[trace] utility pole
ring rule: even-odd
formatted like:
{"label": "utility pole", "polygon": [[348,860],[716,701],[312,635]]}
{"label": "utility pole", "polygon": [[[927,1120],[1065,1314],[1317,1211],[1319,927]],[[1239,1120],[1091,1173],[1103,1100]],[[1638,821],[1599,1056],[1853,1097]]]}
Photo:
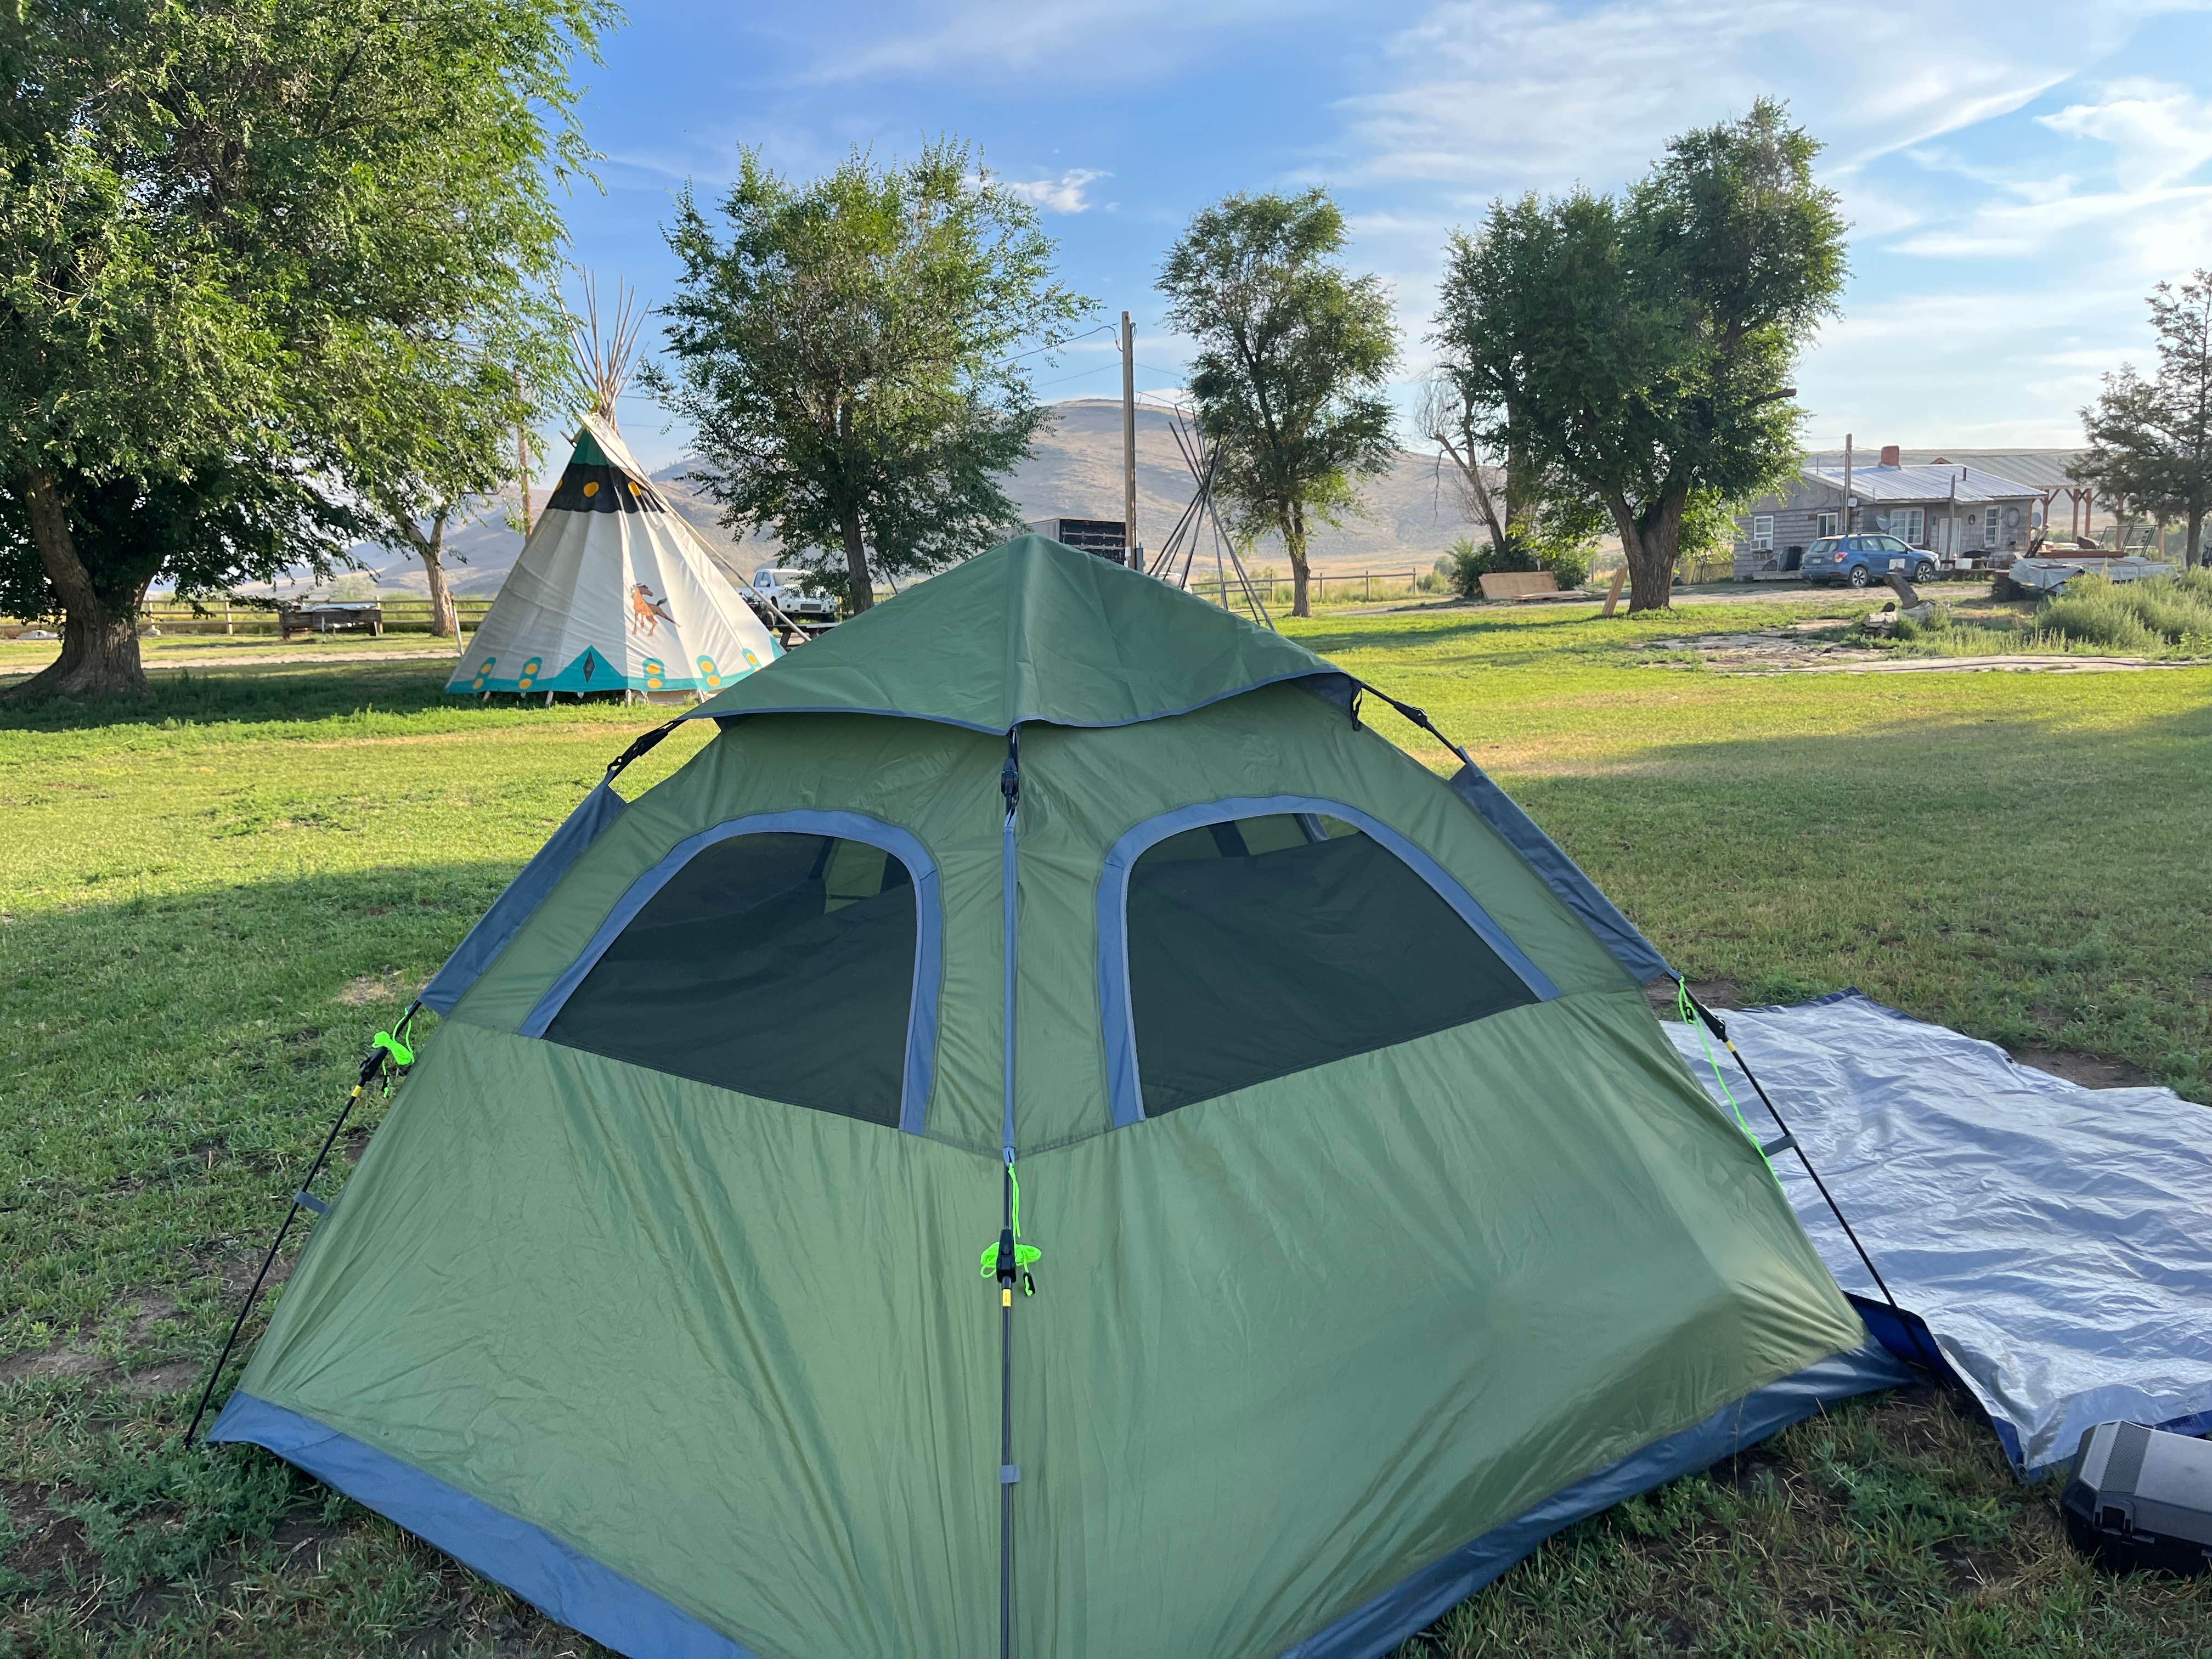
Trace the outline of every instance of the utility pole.
{"label": "utility pole", "polygon": [[1134,568],[1138,563],[1136,510],[1136,438],[1134,390],[1133,332],[1130,312],[1124,310],[1121,319],[1121,343],[1122,355],[1123,406],[1123,448],[1125,499],[1125,562]]}
{"label": "utility pole", "polygon": [[1853,533],[1852,508],[1853,434],[1847,434],[1844,447],[1843,493],[1839,533],[1847,536]]}

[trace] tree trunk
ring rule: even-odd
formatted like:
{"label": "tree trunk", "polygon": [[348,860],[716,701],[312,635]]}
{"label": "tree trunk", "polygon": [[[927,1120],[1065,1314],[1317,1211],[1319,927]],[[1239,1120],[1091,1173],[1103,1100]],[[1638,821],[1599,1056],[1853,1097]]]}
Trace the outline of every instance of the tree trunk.
{"label": "tree trunk", "polygon": [[2200,542],[2205,514],[2203,504],[2193,501],[2190,503],[2186,520],[2186,529],[2184,552],[2185,568],[2190,568],[2197,567],[2200,558]]}
{"label": "tree trunk", "polygon": [[1302,512],[1294,507],[1285,528],[1285,541],[1293,574],[1293,599],[1291,615],[1300,617],[1310,617],[1310,572],[1307,553],[1307,538]]}
{"label": "tree trunk", "polygon": [[1615,495],[1608,502],[1621,537],[1631,588],[1630,614],[1669,608],[1683,513],[1688,492],[1676,489],[1640,513],[1631,509],[1624,498]]}
{"label": "tree trunk", "polygon": [[841,529],[846,557],[848,579],[848,600],[853,615],[857,616],[873,607],[874,598],[858,508],[847,508],[841,515]]}
{"label": "tree trunk", "polygon": [[141,659],[136,611],[144,589],[119,605],[100,592],[76,551],[66,505],[48,473],[33,471],[24,477],[21,484],[41,565],[64,611],[62,653],[56,662],[4,695],[9,702],[52,696],[99,696],[149,693]]}
{"label": "tree trunk", "polygon": [[434,517],[429,535],[417,538],[417,550],[424,565],[431,612],[431,632],[435,637],[452,638],[458,637],[458,612],[442,565],[442,542],[450,509],[441,507]]}

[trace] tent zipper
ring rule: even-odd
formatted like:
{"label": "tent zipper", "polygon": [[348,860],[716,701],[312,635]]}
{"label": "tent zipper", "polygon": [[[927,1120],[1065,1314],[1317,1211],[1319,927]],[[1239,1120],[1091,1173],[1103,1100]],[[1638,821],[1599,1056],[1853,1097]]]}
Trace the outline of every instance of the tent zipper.
{"label": "tent zipper", "polygon": [[1010,727],[1000,785],[1006,811],[1002,842],[1004,998],[1002,1231],[996,1276],[1000,1297],[1001,1331],[1000,1581],[1000,1659],[1012,1659],[1012,1559],[1014,1486],[1019,1477],[1014,1457],[1012,1395],[1014,1288],[1018,1269],[1014,1236],[1014,1103],[1016,1047],[1015,1017],[1018,957],[1018,923],[1016,822],[1021,787],[1018,726]]}

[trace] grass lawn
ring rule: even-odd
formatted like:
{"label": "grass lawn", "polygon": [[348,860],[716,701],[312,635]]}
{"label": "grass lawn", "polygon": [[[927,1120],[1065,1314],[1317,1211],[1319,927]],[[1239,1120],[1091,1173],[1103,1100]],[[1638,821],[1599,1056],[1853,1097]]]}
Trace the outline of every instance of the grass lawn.
{"label": "grass lawn", "polygon": [[[164,672],[149,704],[0,713],[0,1654],[548,1654],[597,1651],[429,1550],[256,1452],[179,1450],[202,1369],[360,1054],[647,716],[616,707],[484,708],[444,700],[438,663],[392,660]],[[2203,871],[2212,804],[2212,668],[2129,674],[1726,675],[1680,648],[1685,618],[1593,621],[1594,606],[1323,617],[1295,630],[1310,645],[1429,710],[1513,791],[1693,979],[1723,982],[1745,1000],[1789,998],[1852,983],[1911,1012],[2006,1042],[2097,1054],[2212,1099],[2212,889]],[[2051,1487],[2019,1487],[1989,1433],[1950,1400],[1926,1390],[1850,1406],[1573,1529],[1413,1645],[1435,1655],[1656,1653],[2199,1655],[2212,1650],[2212,1587],[2098,1578],[2065,1551]],[[1845,614],[1849,600],[1799,595],[1729,607],[1731,630]],[[685,732],[629,771],[628,793],[665,775],[702,739]],[[1377,726],[1441,767],[1434,743],[1370,703]]]}

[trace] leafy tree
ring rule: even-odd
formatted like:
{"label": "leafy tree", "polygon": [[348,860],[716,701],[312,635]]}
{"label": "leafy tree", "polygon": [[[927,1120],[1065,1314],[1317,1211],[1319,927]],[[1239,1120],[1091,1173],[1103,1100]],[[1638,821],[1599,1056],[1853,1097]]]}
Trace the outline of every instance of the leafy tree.
{"label": "leafy tree", "polygon": [[1480,236],[1453,236],[1436,331],[1477,441],[1558,471],[1602,502],[1620,533],[1631,574],[1632,611],[1667,605],[1685,515],[1694,496],[1739,500],[1786,477],[1796,463],[1798,412],[1788,382],[1796,354],[1836,305],[1845,271],[1844,232],[1833,194],[1814,184],[1812,164],[1820,149],[1775,100],[1761,100],[1745,118],[1678,137],[1653,171],[1620,198],[1580,191],[1547,203],[1532,195],[1493,204]]}
{"label": "leafy tree", "polygon": [[1052,250],[1034,208],[981,172],[965,145],[948,139],[927,145],[915,161],[879,168],[858,150],[827,177],[796,185],[769,170],[757,149],[744,152],[738,179],[720,204],[725,238],[685,190],[667,240],[684,266],[665,334],[673,368],[647,364],[642,380],[695,428],[702,465],[693,475],[723,507],[725,522],[741,535],[765,525],[857,613],[873,605],[873,574],[926,574],[975,552],[1018,521],[1018,508],[999,486],[1049,417],[1009,349],[1023,339],[1057,345],[1088,303],[1051,280]]}
{"label": "leafy tree", "polygon": [[398,11],[368,0],[84,0],[9,9],[0,17],[0,584],[33,614],[63,613],[62,657],[17,693],[143,690],[135,613],[155,580],[173,580],[186,594],[275,574],[300,562],[325,574],[405,420],[438,424],[448,408],[425,363],[484,331],[551,272],[562,236],[550,183],[584,158],[567,71],[611,13],[599,0],[423,0]]}
{"label": "leafy tree", "polygon": [[343,472],[359,498],[368,535],[387,548],[418,557],[424,567],[434,635],[457,636],[458,616],[445,563],[447,532],[472,517],[516,473],[518,430],[531,458],[543,451],[529,424],[532,412],[525,386],[570,390],[574,380],[560,342],[568,331],[556,301],[542,288],[519,283],[454,328],[404,338],[397,347],[408,354],[407,374],[395,376],[384,400],[360,409],[344,444]]}
{"label": "leafy tree", "polygon": [[2178,517],[2185,522],[2185,557],[2191,566],[2200,561],[2205,517],[2212,504],[2212,270],[2200,269],[2178,289],[2161,282],[2148,300],[2160,356],[2158,374],[2147,381],[2130,364],[2106,377],[2098,401],[2081,411],[2090,448],[2072,470],[2073,476],[2118,504],[2132,503],[2162,523]]}
{"label": "leafy tree", "polygon": [[1188,386],[1201,428],[1223,447],[1216,488],[1238,535],[1279,535],[1293,568],[1293,615],[1310,616],[1308,541],[1313,520],[1335,525],[1356,505],[1355,480],[1386,471],[1396,451],[1383,386],[1398,349],[1389,291],[1377,276],[1350,275],[1336,259],[1347,240],[1342,213],[1318,187],[1295,197],[1233,194],[1197,216],[1169,254],[1160,281],[1170,323],[1198,342]]}

